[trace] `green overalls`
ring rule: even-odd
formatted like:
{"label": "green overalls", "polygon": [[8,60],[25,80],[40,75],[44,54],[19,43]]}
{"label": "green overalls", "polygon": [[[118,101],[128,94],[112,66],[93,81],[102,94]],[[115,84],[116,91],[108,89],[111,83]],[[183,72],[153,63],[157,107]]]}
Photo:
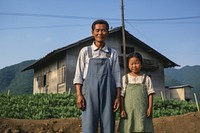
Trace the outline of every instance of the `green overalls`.
{"label": "green overalls", "polygon": [[[124,98],[124,102],[125,110],[127,114],[127,118],[125,119],[120,119],[120,123],[119,128],[120,133],[131,133],[138,132],[153,133],[153,125],[152,118],[147,118],[148,99],[148,96],[146,87],[145,82],[146,78],[146,74],[142,83],[132,84],[128,83],[127,85],[126,92]],[[127,75],[127,79],[128,81],[128,77]]]}

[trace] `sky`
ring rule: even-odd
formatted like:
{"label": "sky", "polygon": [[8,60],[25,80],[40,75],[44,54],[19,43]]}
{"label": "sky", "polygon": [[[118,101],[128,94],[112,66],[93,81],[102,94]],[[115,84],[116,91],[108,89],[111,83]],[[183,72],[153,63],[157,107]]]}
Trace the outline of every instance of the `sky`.
{"label": "sky", "polygon": [[[0,69],[28,60],[39,59],[56,49],[69,45],[87,37],[91,36],[91,25],[94,20],[99,19],[104,19],[108,21],[111,27],[115,28],[122,25],[121,16],[121,0],[0,0]],[[189,66],[200,65],[200,7],[200,0],[124,0],[124,9],[125,29],[131,34],[180,66],[179,68],[189,65]]]}

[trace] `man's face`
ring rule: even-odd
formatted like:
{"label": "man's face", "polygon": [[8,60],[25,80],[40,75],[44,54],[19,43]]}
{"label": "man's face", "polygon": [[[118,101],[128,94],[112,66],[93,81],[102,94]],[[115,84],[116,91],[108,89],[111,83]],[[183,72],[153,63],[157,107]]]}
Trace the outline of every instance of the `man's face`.
{"label": "man's face", "polygon": [[100,42],[104,42],[104,41],[108,35],[109,32],[108,31],[106,28],[106,25],[104,24],[96,24],[93,31],[92,32],[93,38],[94,36],[95,41]]}

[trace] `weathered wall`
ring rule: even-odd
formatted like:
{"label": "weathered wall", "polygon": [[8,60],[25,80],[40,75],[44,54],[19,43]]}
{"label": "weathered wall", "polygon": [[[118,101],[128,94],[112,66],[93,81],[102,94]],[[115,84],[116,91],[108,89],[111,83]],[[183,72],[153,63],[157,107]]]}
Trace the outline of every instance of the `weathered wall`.
{"label": "weathered wall", "polygon": [[[33,94],[38,93],[54,93],[66,91],[66,87],[65,84],[60,85],[59,83],[58,85],[58,69],[61,67],[66,65],[65,57],[61,58],[58,59],[60,60],[55,61],[48,61],[45,66],[40,68],[40,69],[35,70],[34,77],[34,83],[33,90]],[[48,82],[46,86],[44,87],[38,88],[38,79],[37,81],[38,76],[44,75],[46,74],[47,76],[47,82]]]}

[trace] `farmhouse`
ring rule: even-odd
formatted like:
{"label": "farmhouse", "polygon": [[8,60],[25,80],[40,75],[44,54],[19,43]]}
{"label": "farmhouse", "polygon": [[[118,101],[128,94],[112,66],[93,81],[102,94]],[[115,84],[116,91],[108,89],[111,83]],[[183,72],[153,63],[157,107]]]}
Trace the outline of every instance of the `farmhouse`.
{"label": "farmhouse", "polygon": [[[34,69],[33,90],[33,94],[38,93],[60,93],[67,92],[71,88],[73,92],[75,88],[73,84],[74,73],[75,73],[76,62],[80,49],[85,46],[91,45],[93,41],[93,37],[91,36],[81,40],[77,42],[55,50],[51,52],[44,57],[38,60],[32,64],[23,69],[22,72],[30,69]],[[127,31],[125,31],[126,41],[126,54],[128,54],[135,51],[139,52],[143,55],[144,61],[142,71],[149,75],[152,79],[153,84],[156,92],[159,92],[165,88],[164,81],[164,68],[180,66],[175,63],[166,57],[149,46],[132,35]],[[109,31],[110,33],[106,41],[107,45],[117,50],[119,54],[119,58],[122,76],[124,71],[123,64],[123,54],[122,31],[122,27],[118,27]]]}

